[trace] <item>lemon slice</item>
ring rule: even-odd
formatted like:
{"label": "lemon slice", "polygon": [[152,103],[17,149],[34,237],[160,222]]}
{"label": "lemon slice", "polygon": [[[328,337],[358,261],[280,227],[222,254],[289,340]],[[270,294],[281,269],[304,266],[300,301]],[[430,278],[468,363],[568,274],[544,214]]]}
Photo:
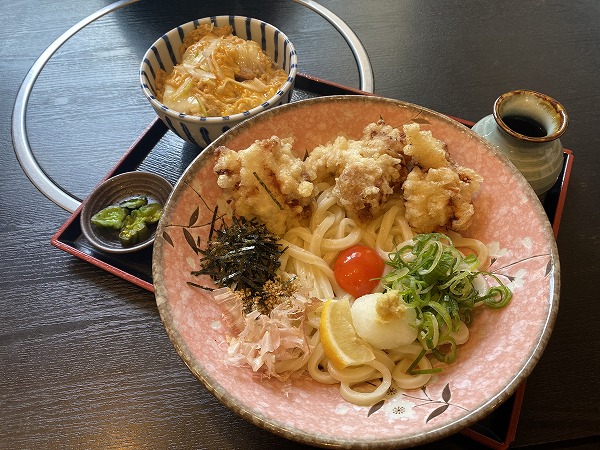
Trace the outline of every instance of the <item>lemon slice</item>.
{"label": "lemon slice", "polygon": [[320,324],[320,336],[325,354],[331,361],[337,369],[341,370],[349,366],[360,365],[376,359],[371,346],[357,335],[352,322],[351,309],[348,300],[328,300],[324,305],[322,310]]}

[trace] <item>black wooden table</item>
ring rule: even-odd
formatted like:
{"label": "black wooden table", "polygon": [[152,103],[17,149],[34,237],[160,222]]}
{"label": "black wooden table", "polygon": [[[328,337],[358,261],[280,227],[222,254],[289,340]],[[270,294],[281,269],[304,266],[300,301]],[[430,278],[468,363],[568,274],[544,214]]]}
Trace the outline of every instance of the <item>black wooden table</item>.
{"label": "black wooden table", "polygon": [[[221,405],[188,371],[175,352],[160,321],[152,293],[52,246],[49,240],[70,216],[70,212],[39,191],[20,165],[11,137],[16,125],[11,120],[21,86],[40,56],[73,26],[103,8],[111,7],[111,0],[19,1],[2,3],[0,35],[1,75],[0,254],[0,448],[265,448],[304,448],[249,424]],[[379,0],[321,0],[318,5],[330,11],[355,33],[367,54],[375,94],[415,103],[472,122],[490,113],[493,101],[499,94],[518,88],[539,90],[562,102],[571,120],[562,144],[573,152],[574,160],[558,236],[562,283],[559,314],[547,350],[528,379],[513,447],[597,448],[600,429],[600,365],[597,353],[600,289],[600,199],[599,190],[600,54],[600,3],[596,1],[512,1],[494,2]],[[245,2],[229,0],[177,1],[142,0],[128,4],[91,22],[57,48],[31,85],[26,112],[26,135],[34,163],[43,170],[43,176],[77,204],[117,163],[155,116],[138,88],[138,66],[145,49],[162,33],[191,19],[213,15],[236,14],[258,17],[283,29],[297,47],[301,72],[356,89],[367,83],[348,42],[332,22],[302,2],[279,0]],[[425,448],[478,448],[483,446],[464,434],[457,434]]]}

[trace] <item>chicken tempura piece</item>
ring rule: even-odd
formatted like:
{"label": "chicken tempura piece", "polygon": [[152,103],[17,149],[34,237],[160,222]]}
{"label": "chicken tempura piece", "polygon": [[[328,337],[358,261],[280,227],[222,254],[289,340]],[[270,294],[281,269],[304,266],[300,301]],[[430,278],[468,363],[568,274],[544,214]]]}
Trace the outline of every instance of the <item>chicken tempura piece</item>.
{"label": "chicken tempura piece", "polygon": [[418,233],[432,232],[441,227],[445,227],[457,231],[462,231],[469,227],[474,211],[472,197],[479,188],[483,178],[471,169],[459,166],[450,158],[445,143],[433,137],[430,131],[423,131],[418,124],[409,124],[403,126],[407,143],[404,149],[405,154],[411,157],[414,166],[403,185],[403,194],[405,201],[406,217],[411,227]]}

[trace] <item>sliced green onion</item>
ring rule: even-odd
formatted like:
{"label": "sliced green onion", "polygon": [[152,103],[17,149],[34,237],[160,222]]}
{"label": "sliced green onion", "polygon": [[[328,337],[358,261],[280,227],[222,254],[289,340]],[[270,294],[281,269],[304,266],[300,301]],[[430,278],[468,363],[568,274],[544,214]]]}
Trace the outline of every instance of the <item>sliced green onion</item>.
{"label": "sliced green onion", "polygon": [[507,305],[510,301],[512,297],[512,292],[506,286],[502,285],[503,286],[495,286],[490,289],[484,301],[485,305],[491,308],[496,309],[500,309]]}
{"label": "sliced green onion", "polygon": [[435,315],[431,312],[427,311],[423,315],[420,326],[420,330],[418,334],[418,338],[421,343],[428,349],[432,349],[436,347],[439,334],[438,322]]}
{"label": "sliced green onion", "polygon": [[443,305],[437,302],[430,302],[427,306],[434,310],[439,316],[446,325],[450,327],[452,326],[452,321],[450,313],[450,311]]}
{"label": "sliced green onion", "polygon": [[[439,361],[450,364],[456,361],[457,355],[457,345],[454,339],[450,336],[445,336],[439,340],[437,348],[432,349],[433,354]],[[447,353],[443,352],[443,345],[450,345],[450,349]]]}
{"label": "sliced green onion", "polygon": [[413,373],[413,369],[418,366],[419,363],[426,353],[426,349],[423,349],[417,356],[409,366],[406,371],[406,373],[411,374]]}
{"label": "sliced green onion", "polygon": [[430,374],[433,374],[441,372],[442,372],[443,368],[439,367],[438,368],[424,369],[413,370],[409,372],[406,372],[410,375]]}
{"label": "sliced green onion", "polygon": [[[440,337],[440,327],[444,328],[444,333],[458,330],[460,320],[469,326],[472,322],[474,308],[484,305],[494,309],[504,308],[510,301],[513,293],[494,274],[477,270],[479,262],[475,254],[463,255],[454,245],[450,238],[440,233],[418,234],[390,255],[387,264],[394,269],[382,278],[382,282],[386,288],[399,291],[404,301],[416,310],[418,339],[423,347],[422,353],[410,366],[406,373],[434,373],[438,371],[419,371],[414,369],[427,350],[430,350],[437,359],[446,363],[453,363],[457,359],[458,347],[454,339],[447,335]],[[480,293],[473,280],[480,276],[491,278],[497,284]]]}

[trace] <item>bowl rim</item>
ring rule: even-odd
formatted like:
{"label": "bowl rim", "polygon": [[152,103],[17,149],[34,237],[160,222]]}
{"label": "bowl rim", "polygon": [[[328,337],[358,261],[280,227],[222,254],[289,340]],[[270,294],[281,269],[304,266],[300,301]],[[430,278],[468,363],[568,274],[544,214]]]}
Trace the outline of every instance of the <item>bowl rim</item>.
{"label": "bowl rim", "polygon": [[[199,124],[207,124],[211,123],[218,124],[241,121],[265,110],[270,106],[274,106],[277,101],[293,88],[294,83],[297,72],[297,53],[293,44],[287,35],[275,26],[263,20],[247,16],[237,15],[215,15],[197,19],[181,24],[165,33],[157,39],[153,43],[144,53],[139,71],[139,79],[141,88],[144,95],[150,102],[152,106],[171,118],[178,120],[183,120]],[[232,21],[237,19],[253,22],[257,22],[261,25],[271,29],[283,37],[288,46],[290,57],[290,70],[286,80],[280,87],[274,95],[259,105],[249,110],[226,116],[208,116],[204,117],[185,114],[169,108],[161,102],[157,100],[150,90],[144,78],[149,78],[145,68],[148,64],[148,56],[153,53],[152,49],[159,45],[165,45],[165,39],[169,34],[180,33],[183,27],[194,25],[194,29],[205,23],[225,20]]]}

